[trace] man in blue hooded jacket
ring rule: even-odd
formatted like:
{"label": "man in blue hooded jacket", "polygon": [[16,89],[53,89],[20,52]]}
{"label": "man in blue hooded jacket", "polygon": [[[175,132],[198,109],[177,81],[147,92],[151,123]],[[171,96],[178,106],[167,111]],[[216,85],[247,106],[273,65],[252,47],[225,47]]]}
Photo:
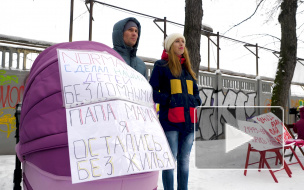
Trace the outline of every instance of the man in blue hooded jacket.
{"label": "man in blue hooded jacket", "polygon": [[112,37],[114,49],[116,51],[120,54],[127,64],[133,68],[147,78],[146,67],[145,63],[139,58],[136,55],[138,45],[140,36],[141,28],[140,24],[137,19],[133,18],[134,17],[130,17],[119,21],[114,25],[113,30]]}

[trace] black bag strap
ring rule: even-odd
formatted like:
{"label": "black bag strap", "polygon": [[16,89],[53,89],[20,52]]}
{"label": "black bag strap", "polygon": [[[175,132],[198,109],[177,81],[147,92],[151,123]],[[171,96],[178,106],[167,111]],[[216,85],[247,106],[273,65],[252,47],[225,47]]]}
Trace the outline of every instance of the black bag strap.
{"label": "black bag strap", "polygon": [[[13,190],[21,190],[22,173],[21,164],[20,160],[18,158],[16,154],[15,159],[15,163],[14,178],[13,180],[14,186]],[[19,102],[16,106],[15,112],[16,124],[16,131],[15,135],[16,141],[16,145],[19,141],[19,123],[20,119],[21,109],[22,104],[20,103]]]}

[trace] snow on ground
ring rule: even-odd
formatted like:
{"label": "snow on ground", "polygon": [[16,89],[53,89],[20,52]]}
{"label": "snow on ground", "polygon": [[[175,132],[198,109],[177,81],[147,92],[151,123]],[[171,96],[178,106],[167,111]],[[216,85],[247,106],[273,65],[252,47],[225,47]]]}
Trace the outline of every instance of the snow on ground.
{"label": "snow on ground", "polygon": [[[270,190],[274,189],[279,190],[296,190],[303,189],[304,183],[304,172],[298,164],[291,165],[289,166],[292,172],[292,178],[289,178],[284,170],[276,172],[275,175],[277,178],[279,183],[275,183],[268,170],[266,170],[259,172],[255,170],[251,170],[247,171],[247,176],[244,176],[244,170],[211,170],[213,169],[206,170],[198,169],[194,166],[195,158],[195,147],[191,153],[190,163],[189,190],[219,190],[223,189],[232,190],[241,190],[245,189],[248,190],[265,189]],[[15,162],[15,155],[2,155],[0,158],[0,190],[9,190],[13,189],[13,174]],[[158,190],[163,190],[162,182],[161,177],[161,171],[160,173],[158,183]],[[300,151],[296,151],[303,164],[304,162],[304,157]],[[198,142],[199,148],[205,142]],[[284,159],[289,163],[289,157]],[[212,150],[216,150],[216,148],[212,147]],[[203,157],[203,154],[198,156]],[[291,161],[294,162],[295,158]]]}
{"label": "snow on ground", "polygon": [[13,155],[1,155],[0,158],[0,189],[3,190],[12,190],[13,188],[13,174],[15,166],[15,156]]}
{"label": "snow on ground", "polygon": [[[302,170],[299,164],[295,164],[289,166],[292,172],[292,178],[289,178],[286,172],[283,170],[274,173],[279,183],[276,184],[268,170],[264,170],[260,172],[256,170],[247,170],[247,176],[244,176],[244,169],[229,170],[211,169],[205,170],[195,168],[195,149],[197,152],[198,157],[204,158],[204,155],[201,150],[204,146],[205,151],[211,155],[221,149],[222,149],[223,143],[215,143],[221,145],[217,147],[209,145],[207,146],[202,145],[206,142],[199,141],[196,146],[191,153],[190,161],[189,190],[219,190],[223,189],[232,190],[244,190],[242,189],[250,190],[265,189],[270,190],[274,189],[291,190],[296,190],[303,189],[304,185],[304,170]],[[209,160],[210,164],[215,164],[217,159],[220,164],[222,161],[218,156],[214,156],[214,160]],[[300,151],[296,148],[296,152],[300,159],[304,165],[304,157]],[[158,183],[158,189],[163,190],[161,178],[161,171]],[[256,155],[251,154],[250,159],[250,163],[252,158],[256,158]],[[227,164],[229,168],[234,163],[230,161]],[[293,163],[297,160],[293,157],[291,163]],[[290,163],[287,156],[285,159],[287,163]],[[210,159],[210,156],[206,155],[205,158]],[[243,166],[245,165],[245,162],[241,161]],[[246,154],[247,150],[243,148]],[[286,155],[290,153],[287,150]],[[247,143],[246,145],[242,147],[247,147]],[[209,149],[206,147],[210,147]]]}

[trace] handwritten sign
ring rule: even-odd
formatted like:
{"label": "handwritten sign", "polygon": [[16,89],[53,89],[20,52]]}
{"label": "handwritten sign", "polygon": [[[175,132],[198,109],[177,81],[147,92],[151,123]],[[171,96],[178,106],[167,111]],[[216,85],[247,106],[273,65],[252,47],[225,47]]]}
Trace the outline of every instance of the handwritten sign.
{"label": "handwritten sign", "polygon": [[59,50],[58,51],[62,85],[62,91],[64,99],[64,106],[67,108],[93,103],[119,99],[151,106],[153,105],[152,92],[151,87],[144,76],[143,76],[125,63],[115,57],[107,52],[85,51]]}
{"label": "handwritten sign", "polygon": [[253,120],[255,121],[263,127],[274,139],[282,145],[290,138],[291,138],[291,136],[287,130],[283,123],[277,116],[270,112],[265,114],[264,114],[254,117]]}
{"label": "handwritten sign", "polygon": [[239,129],[253,137],[254,138],[250,141],[248,142],[257,150],[261,150],[259,151],[275,148],[282,147],[263,127],[258,124],[250,122],[237,120],[239,121],[238,122]]}
{"label": "handwritten sign", "polygon": [[293,139],[293,138],[287,129],[285,125],[283,125],[284,135],[284,142],[286,143],[287,140]]}
{"label": "handwritten sign", "polygon": [[151,171],[160,170],[171,169],[175,168],[175,162],[166,138],[159,122],[153,105],[152,94],[152,88],[144,77],[126,64],[110,54],[106,52],[99,52],[59,49],[58,53],[64,105],[66,108],[66,114],[68,134],[69,151],[72,179],[72,183],[76,183]]}

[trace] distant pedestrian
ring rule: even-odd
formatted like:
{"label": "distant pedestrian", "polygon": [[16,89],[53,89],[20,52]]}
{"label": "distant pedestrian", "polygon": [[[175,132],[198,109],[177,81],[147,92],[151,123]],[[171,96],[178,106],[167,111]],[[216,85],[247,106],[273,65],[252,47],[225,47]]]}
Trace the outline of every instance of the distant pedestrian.
{"label": "distant pedestrian", "polygon": [[[150,82],[153,89],[153,98],[155,103],[159,103],[160,107],[159,115],[159,119],[169,143],[171,149],[174,157],[177,161],[177,178],[178,190],[188,190],[189,162],[189,158],[194,139],[194,126],[197,122],[195,107],[201,105],[195,74],[191,68],[191,65],[187,49],[185,46],[186,41],[183,35],[175,33],[168,36],[165,40],[164,45],[165,49],[163,52],[161,60],[156,61],[151,75]],[[174,170],[163,170],[162,175],[163,185],[165,190],[174,190]]]}
{"label": "distant pedestrian", "polygon": [[133,68],[147,78],[146,67],[145,63],[139,58],[136,55],[137,50],[139,42],[141,31],[141,26],[137,19],[133,18],[134,17],[130,17],[119,21],[114,25],[113,30],[112,36],[113,44],[113,49],[117,51],[123,58],[127,64]]}

